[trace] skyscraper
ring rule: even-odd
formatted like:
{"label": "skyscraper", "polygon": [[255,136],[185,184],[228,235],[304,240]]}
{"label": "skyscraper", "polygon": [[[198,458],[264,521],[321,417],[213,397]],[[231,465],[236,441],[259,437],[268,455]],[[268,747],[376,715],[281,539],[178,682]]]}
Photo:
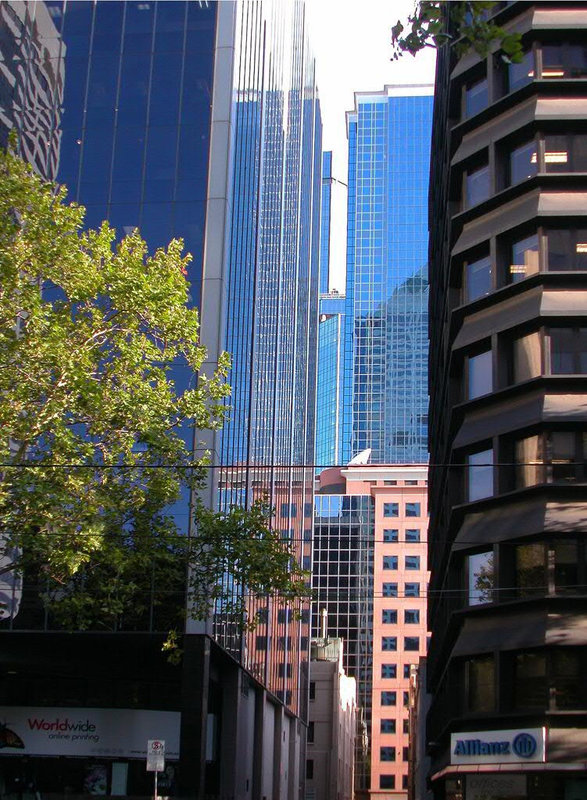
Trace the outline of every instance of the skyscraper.
{"label": "skyscraper", "polygon": [[587,334],[586,276],[587,272],[587,141],[583,121],[587,103],[587,4],[513,2],[494,6],[490,23],[521,35],[522,57],[517,64],[504,57],[496,40],[484,57],[446,45],[439,51],[431,178],[431,350],[430,489],[431,639],[427,668],[431,704],[426,737],[431,758],[430,782],[435,798],[515,797],[545,800],[587,797],[584,756],[587,749],[586,633],[587,589],[585,522],[587,507],[587,416],[586,412]]}
{"label": "skyscraper", "polygon": [[390,86],[380,93],[356,93],[355,109],[347,114],[349,149],[348,214],[343,450],[345,460],[366,449],[370,449],[373,463],[424,463],[427,459],[427,354],[428,350],[427,215],[428,173],[432,111],[432,86]]}
{"label": "skyscraper", "polygon": [[[94,227],[107,218],[121,235],[138,226],[151,251],[180,235],[193,258],[189,268],[192,302],[201,311],[201,338],[213,367],[223,349],[232,353],[233,410],[226,427],[197,445],[211,450],[213,467],[205,496],[212,506],[250,502],[263,493],[277,508],[277,524],[293,541],[300,562],[309,561],[312,481],[314,430],[316,327],[318,284],[319,181],[321,150],[320,113],[302,3],[219,2],[72,2],[3,3],[1,43],[6,63],[20,58],[16,72],[24,87],[40,85],[44,91],[3,92],[2,122],[18,127],[23,155],[28,156],[25,120],[33,119],[50,145],[52,170],[39,170],[69,187],[69,196],[87,206],[87,224]],[[13,635],[24,624],[18,614],[3,622],[3,668],[10,676],[1,698],[16,725],[38,707],[51,705],[57,714],[82,714],[89,706],[100,708],[109,744],[97,752],[89,738],[76,754],[86,760],[75,767],[38,756],[68,756],[65,741],[24,751],[34,759],[39,791],[61,791],[65,784],[82,793],[85,769],[94,769],[98,752],[107,792],[148,794],[139,751],[122,739],[140,711],[145,738],[167,731],[168,753],[180,791],[192,795],[297,796],[301,745],[299,720],[307,700],[308,609],[276,608],[270,598],[250,599],[251,612],[261,612],[256,632],[240,633],[219,602],[210,621],[188,625],[181,668],[167,663],[160,652],[164,624],[154,606],[140,629],[126,632],[124,617],[117,632],[76,634],[69,639],[51,629],[51,620],[36,613],[35,624],[44,634]],[[190,521],[188,497],[175,511],[187,533]],[[176,369],[172,377],[181,388],[196,376]],[[232,583],[227,572],[226,591],[245,591]],[[111,714],[113,708],[129,711],[124,720]],[[127,765],[124,769],[113,763],[114,754]],[[47,681],[55,687],[49,697],[44,690]],[[15,759],[5,769],[19,771]]]}
{"label": "skyscraper", "polygon": [[[427,203],[432,103],[432,86],[388,87],[382,92],[356,94],[355,110],[347,114],[349,153],[347,223],[347,259],[342,380],[337,384],[342,401],[337,415],[327,416],[324,431],[335,421],[339,424],[338,451],[339,463],[349,462],[328,491],[334,470],[321,474],[314,529],[314,585],[316,596],[314,630],[318,629],[318,610],[327,609],[329,631],[346,640],[346,670],[357,679],[359,714],[365,726],[358,737],[356,787],[360,797],[405,798],[407,789],[407,712],[401,704],[407,695],[410,663],[426,651],[425,599],[419,595],[428,569],[421,537],[424,521],[404,519],[408,503],[422,517],[426,493],[427,379],[428,340]],[[320,351],[318,397],[321,403],[321,376],[333,374],[331,351]],[[337,321],[323,313],[320,324],[321,341],[326,342]],[[385,509],[394,509],[396,522],[384,520]]]}
{"label": "skyscraper", "polygon": [[344,252],[344,230],[340,226],[343,216],[339,214],[338,225],[334,224],[337,212],[342,212],[346,197],[346,185],[333,174],[332,152],[323,152],[320,241],[320,281],[317,380],[316,431],[315,464],[320,468],[341,463],[344,348],[344,296],[335,287],[343,278],[340,261]]}

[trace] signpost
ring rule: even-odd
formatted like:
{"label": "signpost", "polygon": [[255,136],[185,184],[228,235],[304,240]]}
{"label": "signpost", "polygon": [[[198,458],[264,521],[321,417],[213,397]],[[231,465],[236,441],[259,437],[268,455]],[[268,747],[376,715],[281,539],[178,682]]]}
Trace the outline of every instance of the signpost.
{"label": "signpost", "polygon": [[158,778],[158,772],[163,772],[165,768],[165,740],[157,739],[147,741],[147,761],[146,770],[154,772],[154,800],[158,800],[158,788],[157,784]]}

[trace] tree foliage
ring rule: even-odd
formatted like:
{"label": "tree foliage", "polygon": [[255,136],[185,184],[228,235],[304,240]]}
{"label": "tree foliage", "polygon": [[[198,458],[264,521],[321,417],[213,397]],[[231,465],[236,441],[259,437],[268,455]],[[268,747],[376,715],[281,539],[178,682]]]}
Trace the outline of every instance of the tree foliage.
{"label": "tree foliage", "polygon": [[[269,528],[270,509],[259,503],[251,510],[217,515],[201,510],[202,541],[182,536],[171,505],[203,482],[203,465],[185,443],[193,431],[220,426],[226,413],[228,356],[223,354],[217,371],[206,377],[200,373],[206,354],[198,339],[198,313],[188,306],[187,266],[190,260],[179,239],[151,255],[137,231],[117,242],[114,230],[105,222],[98,230],[83,230],[84,207],[66,201],[66,190],[44,182],[12,152],[0,154],[0,538],[4,572],[19,569],[39,588],[57,623],[73,629],[142,625],[155,606],[162,614],[159,631],[178,624],[178,608],[185,608],[186,577],[189,573],[193,614],[205,614],[215,602],[218,587],[229,569],[256,589],[294,594],[305,589],[301,570],[290,569],[291,553]],[[180,390],[173,381],[174,369],[191,376],[189,388]]]}
{"label": "tree foliage", "polygon": [[520,35],[516,33],[510,33],[490,19],[490,14],[496,5],[495,0],[420,0],[405,26],[400,20],[392,29],[392,57],[395,61],[405,53],[415,55],[426,47],[437,48],[455,40],[457,53],[460,56],[471,50],[483,58],[487,56],[493,43],[498,41],[505,61],[520,62],[523,53]]}

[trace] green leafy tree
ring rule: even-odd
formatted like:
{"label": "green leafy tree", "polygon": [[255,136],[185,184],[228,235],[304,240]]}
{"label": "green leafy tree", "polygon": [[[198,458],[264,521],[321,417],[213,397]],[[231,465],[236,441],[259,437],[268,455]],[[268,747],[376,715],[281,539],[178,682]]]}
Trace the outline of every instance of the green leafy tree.
{"label": "green leafy tree", "polygon": [[[204,615],[213,607],[226,574],[232,569],[236,581],[267,592],[281,591],[286,599],[306,592],[303,572],[293,564],[290,550],[269,527],[271,511],[260,501],[249,511],[239,509],[220,515],[200,509],[202,539],[182,536],[170,508],[183,491],[196,491],[203,481],[205,466],[184,443],[190,430],[220,427],[226,412],[228,356],[222,355],[217,371],[207,377],[200,373],[206,354],[198,339],[198,313],[188,306],[187,268],[190,258],[179,239],[151,255],[137,231],[116,242],[115,232],[106,222],[97,230],[83,230],[84,207],[66,201],[66,190],[44,182],[12,152],[0,153],[0,552],[4,572],[17,569],[38,591],[58,623],[72,629],[142,627],[148,615],[159,614],[156,624],[159,631],[179,626],[187,585],[193,615]],[[199,376],[190,388],[180,392],[172,380],[172,367]],[[245,620],[246,604],[240,600],[232,610]]]}
{"label": "green leafy tree", "polygon": [[415,55],[426,47],[437,48],[447,43],[456,42],[456,49],[459,56],[471,50],[483,58],[487,56],[493,43],[498,41],[505,61],[520,62],[523,54],[520,34],[510,33],[490,19],[490,15],[497,3],[493,0],[423,0],[416,4],[413,14],[409,16],[405,26],[400,20],[392,29],[392,57],[395,61],[405,53]]}

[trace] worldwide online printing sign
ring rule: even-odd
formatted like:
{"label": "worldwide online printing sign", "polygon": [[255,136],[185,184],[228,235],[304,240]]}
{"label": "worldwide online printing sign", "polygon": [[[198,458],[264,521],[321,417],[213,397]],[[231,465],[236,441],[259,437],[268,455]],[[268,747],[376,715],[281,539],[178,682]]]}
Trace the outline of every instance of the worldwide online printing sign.
{"label": "worldwide online printing sign", "polygon": [[545,762],[545,744],[546,728],[536,728],[534,729],[522,729],[491,731],[482,731],[451,734],[451,764],[489,764]]}
{"label": "worldwide online printing sign", "polygon": [[129,758],[147,758],[147,740],[149,733],[166,740],[166,757],[173,760],[179,758],[179,740],[180,718],[179,712],[120,709],[67,708],[0,707],[0,755],[82,756]]}

